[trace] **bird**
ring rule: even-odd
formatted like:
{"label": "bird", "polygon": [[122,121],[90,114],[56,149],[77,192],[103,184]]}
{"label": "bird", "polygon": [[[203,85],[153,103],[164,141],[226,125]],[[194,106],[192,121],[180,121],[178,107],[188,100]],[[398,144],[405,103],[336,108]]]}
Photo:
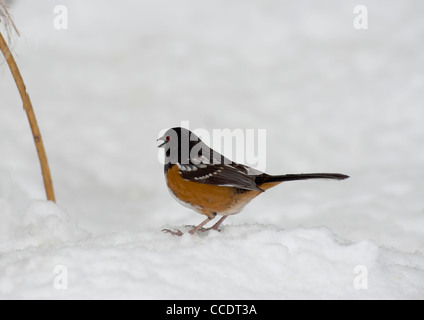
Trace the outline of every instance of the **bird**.
{"label": "bird", "polygon": [[[167,186],[172,196],[181,204],[205,216],[207,218],[188,232],[193,235],[198,231],[217,230],[224,220],[230,215],[237,214],[252,200],[267,190],[287,181],[314,179],[324,179],[343,180],[349,178],[348,175],[337,173],[309,173],[274,175],[270,175],[243,164],[237,163],[225,157],[208,146],[197,136],[189,130],[181,127],[174,127],[166,131],[157,141],[164,141],[157,147],[165,149],[164,173]],[[218,215],[222,216],[211,228],[202,228]],[[180,230],[163,229],[162,231],[178,236],[184,235]]]}

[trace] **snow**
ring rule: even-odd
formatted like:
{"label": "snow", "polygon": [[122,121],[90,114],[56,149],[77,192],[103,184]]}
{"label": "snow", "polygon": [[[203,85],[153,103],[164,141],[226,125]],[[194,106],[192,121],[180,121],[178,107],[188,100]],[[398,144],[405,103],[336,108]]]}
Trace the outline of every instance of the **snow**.
{"label": "snow", "polygon": [[[424,177],[422,169],[424,150],[423,106],[424,64],[421,57],[424,26],[420,12],[424,5],[418,0],[406,3],[392,0],[365,1],[369,14],[369,30],[354,30],[353,24],[355,1],[236,1],[119,1],[45,1],[38,3],[12,2],[11,12],[23,37],[14,40],[13,49],[36,112],[49,159],[58,205],[45,201],[40,172],[31,136],[15,85],[4,61],[0,66],[0,299],[43,298],[63,299],[90,298],[197,299],[424,299]],[[204,218],[173,201],[165,185],[162,166],[157,159],[156,139],[161,130],[178,125],[189,120],[191,129],[266,129],[267,172],[274,174],[306,172],[342,172],[352,177],[345,181],[303,181],[286,183],[259,196],[239,214],[228,218],[220,231],[177,237],[161,232],[163,228],[188,230],[187,224],[199,224]],[[54,5],[68,6],[69,30],[59,30],[53,28]],[[58,266],[66,268],[67,290],[57,288]]]}
{"label": "snow", "polygon": [[[391,299],[424,298],[422,282],[424,263],[424,256],[420,254],[407,254],[380,247],[373,241],[367,240],[354,243],[341,239],[325,227],[299,228],[287,230],[271,225],[255,224],[226,225],[221,232],[214,231],[193,236],[186,234],[179,238],[153,230],[142,232],[123,231],[99,236],[89,236],[70,222],[62,209],[53,204],[38,201],[32,204],[26,213],[19,242],[3,245],[0,263],[3,274],[0,284],[2,295],[9,298],[89,298],[190,299],[252,299],[289,299],[294,298],[321,299],[378,298]],[[57,290],[53,284],[55,266],[66,266],[68,274],[68,290]],[[366,266],[369,280],[367,289],[355,289],[356,266]]]}

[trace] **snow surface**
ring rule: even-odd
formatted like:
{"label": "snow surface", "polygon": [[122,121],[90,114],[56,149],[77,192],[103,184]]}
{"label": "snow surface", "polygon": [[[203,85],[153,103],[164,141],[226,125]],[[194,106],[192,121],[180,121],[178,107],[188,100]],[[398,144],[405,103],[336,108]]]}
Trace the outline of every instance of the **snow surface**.
{"label": "snow surface", "polygon": [[[20,298],[265,299],[424,299],[424,170],[424,107],[424,82],[422,1],[363,1],[369,11],[369,30],[353,29],[355,1],[199,1],[195,0],[119,1],[48,0],[41,2],[12,1],[11,12],[22,36],[14,41],[13,48],[40,125],[49,158],[58,205],[46,201],[32,139],[14,82],[4,61],[0,66],[0,299]],[[351,175],[349,181],[305,181],[288,183],[270,190],[247,206],[242,213],[227,219],[221,231],[174,237],[159,231],[164,228],[188,229],[184,225],[201,223],[203,217],[184,208],[170,197],[164,182],[162,165],[158,161],[156,139],[160,130],[177,125],[189,119],[191,128],[267,129],[267,172],[274,174],[306,172],[339,172]],[[69,30],[55,30],[53,8],[58,4],[68,6]],[[56,266],[66,266],[68,290],[55,289]],[[359,265],[367,269],[367,289],[356,289]]]}

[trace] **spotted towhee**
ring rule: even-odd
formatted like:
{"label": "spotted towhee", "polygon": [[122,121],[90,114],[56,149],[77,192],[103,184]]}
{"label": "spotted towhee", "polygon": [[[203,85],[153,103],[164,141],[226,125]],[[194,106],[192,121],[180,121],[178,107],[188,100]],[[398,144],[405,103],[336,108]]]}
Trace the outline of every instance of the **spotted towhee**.
{"label": "spotted towhee", "polygon": [[[227,216],[240,212],[247,203],[266,190],[286,181],[324,178],[329,179],[342,180],[348,178],[347,175],[336,173],[317,173],[274,175],[269,175],[247,166],[233,162],[210,148],[198,138],[195,134],[188,130],[180,127],[176,127],[168,130],[159,140],[165,141],[159,147],[165,147],[165,161],[164,172],[168,188],[177,201],[208,218],[190,231],[192,235],[200,230],[217,229]],[[204,225],[217,215],[222,215],[221,219],[209,229],[203,229]],[[183,234],[180,230],[172,231],[165,229],[164,231],[177,235]]]}

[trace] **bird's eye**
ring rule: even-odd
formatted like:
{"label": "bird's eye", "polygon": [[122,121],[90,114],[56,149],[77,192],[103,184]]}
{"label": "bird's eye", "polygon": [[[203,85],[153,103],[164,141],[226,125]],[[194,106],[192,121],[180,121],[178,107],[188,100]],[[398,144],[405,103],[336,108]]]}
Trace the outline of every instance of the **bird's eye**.
{"label": "bird's eye", "polygon": [[166,136],[166,141],[168,142],[170,140],[170,136]]}

